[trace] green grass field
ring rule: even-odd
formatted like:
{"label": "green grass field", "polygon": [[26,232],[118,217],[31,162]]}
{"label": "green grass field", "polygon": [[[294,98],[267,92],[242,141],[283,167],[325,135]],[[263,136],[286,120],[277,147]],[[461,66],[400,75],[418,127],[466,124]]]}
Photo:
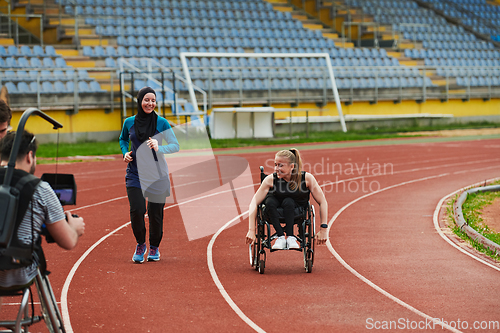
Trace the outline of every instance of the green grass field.
{"label": "green grass field", "polygon": [[[481,215],[481,210],[485,207],[492,204],[492,203],[496,198],[500,197],[500,192],[480,192],[476,193],[467,195],[467,199],[462,206],[464,219],[468,222],[469,226],[477,231],[487,238],[496,243],[500,245],[500,233],[494,230],[491,230],[488,225],[486,225]],[[500,183],[498,182],[493,183],[497,185]]]}
{"label": "green grass field", "polygon": [[[491,205],[494,199],[500,197],[500,192],[479,192],[474,194],[469,194],[462,207],[463,216],[469,225],[471,227],[484,236],[495,243],[500,244],[500,233],[494,230],[491,230],[488,225],[485,224],[481,216],[481,212],[484,207]],[[487,255],[496,260],[500,261],[500,255],[470,237],[464,232],[453,222],[452,222],[451,228],[456,235],[467,242],[478,251]],[[449,221],[454,221],[453,204],[458,199],[458,195],[448,203],[447,209]],[[500,184],[500,180],[491,184],[496,185]]]}

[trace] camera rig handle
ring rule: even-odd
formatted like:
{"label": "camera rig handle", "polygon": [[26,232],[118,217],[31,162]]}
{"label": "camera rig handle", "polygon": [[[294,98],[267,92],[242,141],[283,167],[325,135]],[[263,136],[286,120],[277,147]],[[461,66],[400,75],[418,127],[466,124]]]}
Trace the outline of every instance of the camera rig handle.
{"label": "camera rig handle", "polygon": [[6,172],[4,178],[3,184],[10,184],[14,171],[15,165],[21,142],[22,136],[27,119],[33,114],[37,115],[41,117],[53,125],[53,129],[58,129],[63,127],[63,125],[43,112],[35,108],[29,108],[24,111],[20,119],[15,136],[13,146],[10,154]]}

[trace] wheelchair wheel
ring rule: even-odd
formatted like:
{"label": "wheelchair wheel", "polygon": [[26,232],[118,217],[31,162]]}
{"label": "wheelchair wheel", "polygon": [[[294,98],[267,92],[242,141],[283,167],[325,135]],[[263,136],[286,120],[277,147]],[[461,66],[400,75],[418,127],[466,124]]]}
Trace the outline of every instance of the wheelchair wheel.
{"label": "wheelchair wheel", "polygon": [[303,250],[304,256],[304,267],[307,273],[311,273],[314,262],[315,238],[315,225],[314,212],[314,208],[312,205],[308,213],[308,218],[305,224],[305,236],[304,238],[305,242]]}
{"label": "wheelchair wheel", "polygon": [[259,270],[260,250],[259,241],[257,240],[252,244],[251,244],[249,249],[250,255],[250,262],[252,267],[256,269],[257,271]]}
{"label": "wheelchair wheel", "polygon": [[48,329],[52,333],[66,332],[63,325],[62,317],[60,313],[49,281],[48,276],[44,276],[39,272],[36,279],[36,285],[38,293],[40,299],[42,315]]}
{"label": "wheelchair wheel", "polygon": [[259,226],[259,232],[257,236],[257,239],[255,249],[255,270],[257,270],[260,274],[264,274],[264,270],[266,266],[266,252],[264,249],[264,244],[263,244],[266,238],[264,230],[266,229],[264,227],[261,223]]}
{"label": "wheelchair wheel", "polygon": [[264,221],[261,207],[259,206],[256,225],[256,240],[253,247],[253,256],[254,260],[253,263],[255,268],[260,274],[264,274],[265,268],[266,254],[265,249],[267,245],[269,237],[266,227],[266,222]]}
{"label": "wheelchair wheel", "polygon": [[264,274],[265,270],[265,260],[259,260],[258,265],[258,271],[260,274]]}
{"label": "wheelchair wheel", "polygon": [[312,250],[308,249],[304,251],[304,264],[306,272],[306,273],[310,273],[312,272],[313,262],[314,253]]}

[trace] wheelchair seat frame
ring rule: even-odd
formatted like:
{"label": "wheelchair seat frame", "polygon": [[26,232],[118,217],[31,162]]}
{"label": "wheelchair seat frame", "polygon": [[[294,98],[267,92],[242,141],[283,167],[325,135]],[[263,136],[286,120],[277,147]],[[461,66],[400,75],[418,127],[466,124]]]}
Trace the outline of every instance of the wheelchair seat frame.
{"label": "wheelchair seat frame", "polygon": [[[51,333],[59,332],[66,333],[63,323],[62,317],[58,307],[56,301],[48,276],[47,272],[43,273],[37,268],[37,274],[33,283],[29,286],[14,290],[0,290],[0,296],[22,296],[22,300],[15,320],[4,320],[0,321],[0,327],[8,329],[0,332],[12,332],[17,333],[30,331],[28,327],[43,320]],[[35,315],[34,308],[30,317],[29,313],[29,307],[30,289],[33,284],[35,284],[40,302],[40,315]],[[31,301],[33,306],[33,296],[31,295]]]}
{"label": "wheelchair seat frame", "polygon": [[[261,203],[258,207],[256,223],[256,239],[254,243],[250,245],[250,263],[260,274],[264,274],[266,263],[266,248],[271,252],[280,251],[272,248],[271,242],[278,237],[276,233],[271,231],[271,224],[266,220],[265,211],[265,205]],[[298,235],[296,237],[301,247],[294,250],[303,251],[304,263],[304,268],[307,273],[311,273],[314,261],[315,237],[315,217],[314,206],[308,201],[307,208],[306,206],[302,214],[296,215],[294,223],[298,226]],[[261,182],[266,176],[263,172],[263,168],[261,165]],[[284,223],[284,219],[280,218],[280,223]]]}

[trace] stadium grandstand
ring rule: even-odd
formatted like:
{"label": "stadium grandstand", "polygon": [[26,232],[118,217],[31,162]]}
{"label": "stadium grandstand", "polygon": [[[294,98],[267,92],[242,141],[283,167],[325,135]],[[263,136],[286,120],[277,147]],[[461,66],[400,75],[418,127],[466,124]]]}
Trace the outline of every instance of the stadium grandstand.
{"label": "stadium grandstand", "polygon": [[[134,113],[133,98],[144,85],[152,86],[158,93],[159,111],[176,125],[193,119],[208,123],[214,109],[245,110],[273,107],[275,131],[286,130],[289,123],[300,130],[305,122],[314,129],[340,130],[340,114],[345,116],[347,129],[374,126],[379,122],[396,126],[404,121],[435,122],[500,121],[500,0],[178,0],[0,0],[0,85],[8,89],[11,109],[21,111],[36,106],[64,123],[62,139],[68,141],[85,139],[100,140],[116,139],[124,118]],[[50,128],[35,130],[42,141],[51,141]],[[328,70],[328,61],[333,68],[334,84]],[[337,90],[341,105],[334,101]],[[14,112],[14,122],[20,116],[21,112]]]}

